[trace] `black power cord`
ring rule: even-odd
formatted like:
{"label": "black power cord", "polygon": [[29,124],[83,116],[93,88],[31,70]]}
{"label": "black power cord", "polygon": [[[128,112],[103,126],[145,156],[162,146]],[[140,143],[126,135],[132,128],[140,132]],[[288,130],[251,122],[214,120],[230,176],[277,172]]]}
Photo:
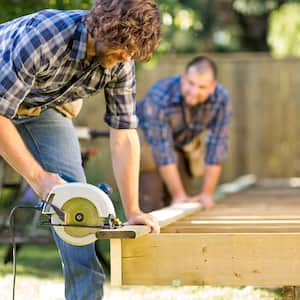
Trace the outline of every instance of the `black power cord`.
{"label": "black power cord", "polygon": [[18,208],[19,209],[29,209],[42,210],[44,205],[44,201],[43,201],[38,204],[34,206],[30,205],[17,205],[12,208],[10,212],[8,217],[9,229],[11,237],[12,251],[12,256],[13,262],[12,260],[13,268],[13,277],[12,296],[12,300],[15,300],[15,295],[16,275],[16,247],[15,234],[15,230],[14,215]]}

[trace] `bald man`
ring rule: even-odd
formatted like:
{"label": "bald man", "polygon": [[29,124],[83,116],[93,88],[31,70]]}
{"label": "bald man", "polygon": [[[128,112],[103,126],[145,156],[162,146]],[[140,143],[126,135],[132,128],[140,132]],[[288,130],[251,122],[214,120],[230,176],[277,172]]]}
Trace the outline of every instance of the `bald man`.
{"label": "bald man", "polygon": [[[201,202],[206,209],[214,206],[213,195],[222,170],[222,165],[227,155],[229,127],[231,116],[231,102],[227,92],[217,81],[217,69],[215,64],[210,58],[203,56],[198,56],[188,63],[182,75],[167,78],[159,81],[152,86],[146,96],[137,106],[137,115],[139,119],[141,145],[142,143],[139,201],[143,211],[147,212],[158,209],[171,204],[186,202]],[[197,178],[202,178],[200,190],[195,191]],[[207,141],[203,143],[204,133]]]}

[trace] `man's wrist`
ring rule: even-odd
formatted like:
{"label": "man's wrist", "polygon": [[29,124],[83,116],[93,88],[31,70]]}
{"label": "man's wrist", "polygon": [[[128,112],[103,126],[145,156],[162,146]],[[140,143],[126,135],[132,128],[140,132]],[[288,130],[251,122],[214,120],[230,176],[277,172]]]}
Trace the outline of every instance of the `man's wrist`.
{"label": "man's wrist", "polygon": [[38,166],[34,169],[32,169],[24,175],[24,178],[29,182],[34,183],[38,182],[42,180],[46,173],[43,169],[42,167]]}
{"label": "man's wrist", "polygon": [[141,214],[142,212],[139,207],[137,207],[133,208],[125,209],[125,214],[128,219],[130,216]]}
{"label": "man's wrist", "polygon": [[209,192],[201,192],[199,195],[199,197],[208,197],[212,198],[213,197],[213,193]]}

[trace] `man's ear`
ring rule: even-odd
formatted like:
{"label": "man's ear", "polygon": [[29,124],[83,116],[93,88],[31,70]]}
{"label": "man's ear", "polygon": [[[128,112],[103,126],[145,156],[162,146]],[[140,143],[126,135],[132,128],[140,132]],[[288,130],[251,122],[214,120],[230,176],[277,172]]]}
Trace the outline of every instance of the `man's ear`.
{"label": "man's ear", "polygon": [[215,80],[214,80],[211,85],[211,93],[213,93],[214,92],[217,85],[217,81]]}
{"label": "man's ear", "polygon": [[96,55],[96,51],[94,39],[92,38],[90,34],[88,34],[87,41],[87,56],[90,57],[95,57]]}

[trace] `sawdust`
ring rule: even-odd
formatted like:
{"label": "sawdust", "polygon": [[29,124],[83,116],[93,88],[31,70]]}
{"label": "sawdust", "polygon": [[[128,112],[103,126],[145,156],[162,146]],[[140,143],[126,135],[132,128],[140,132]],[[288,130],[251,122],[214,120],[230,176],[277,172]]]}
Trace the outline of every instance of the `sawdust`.
{"label": "sawdust", "polygon": [[[158,287],[134,287],[114,288],[107,284],[105,286],[105,295],[103,300],[280,300],[281,298],[272,290],[256,289],[250,286],[241,288],[217,287]],[[18,276],[16,283],[15,300],[64,300],[64,286],[62,280],[39,279],[34,277],[30,277]],[[6,275],[0,279],[0,300],[12,300],[12,276]]]}

